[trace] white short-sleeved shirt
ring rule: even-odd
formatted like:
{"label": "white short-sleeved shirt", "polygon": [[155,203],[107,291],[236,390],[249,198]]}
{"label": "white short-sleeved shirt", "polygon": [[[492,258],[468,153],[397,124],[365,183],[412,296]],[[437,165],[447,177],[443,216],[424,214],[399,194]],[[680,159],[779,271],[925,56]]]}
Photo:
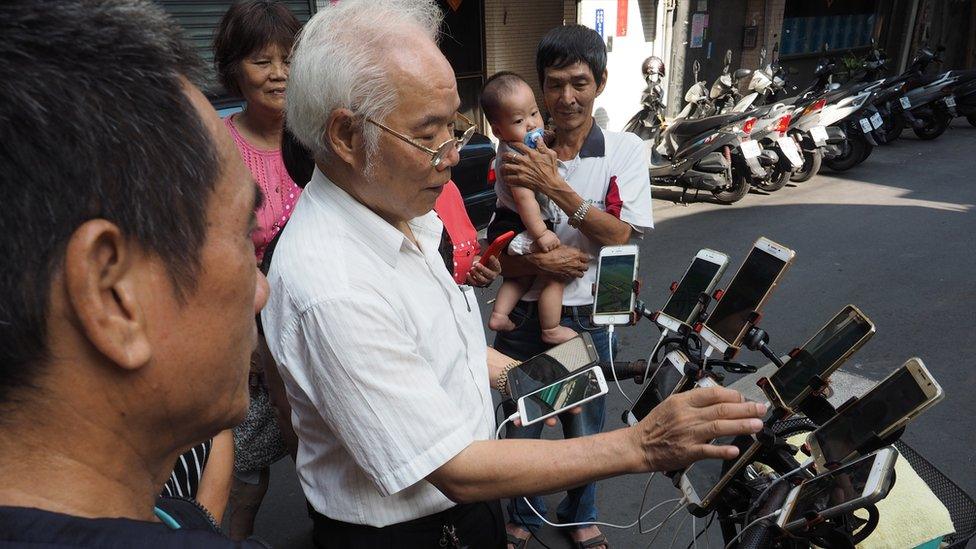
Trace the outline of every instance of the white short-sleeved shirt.
{"label": "white short-sleeved shirt", "polygon": [[316,169],[280,239],[268,277],[272,294],[261,316],[269,348],[279,365],[292,409],[292,422],[300,438],[296,467],[305,495],[319,513],[344,522],[380,527],[427,516],[454,504],[424,478],[474,441],[493,439],[494,416],[488,378],[485,336],[474,292],[453,282],[438,251],[443,226],[433,211],[409,222],[420,247],[415,246],[398,230],[341,190]]}
{"label": "white short-sleeved shirt", "polygon": [[[642,140],[634,134],[604,131],[593,121],[592,127],[576,157],[568,161],[558,161],[559,173],[583,200],[591,200],[594,207],[612,214],[634,227],[638,234],[653,227],[651,196],[647,151]],[[573,279],[565,288],[563,294],[563,304],[569,306],[588,305],[593,303],[591,289],[596,277],[596,269],[600,246],[578,230],[569,225],[566,213],[555,208],[554,231],[563,245],[575,247],[590,254],[593,258],[583,278]],[[522,298],[528,301],[538,301],[539,289],[534,287]]]}

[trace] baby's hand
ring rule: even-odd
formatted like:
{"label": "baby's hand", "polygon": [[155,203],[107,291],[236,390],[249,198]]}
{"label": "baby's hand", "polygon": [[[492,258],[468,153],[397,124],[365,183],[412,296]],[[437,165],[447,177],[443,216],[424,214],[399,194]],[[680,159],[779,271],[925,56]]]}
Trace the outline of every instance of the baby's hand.
{"label": "baby's hand", "polygon": [[539,238],[534,241],[534,247],[536,247],[538,251],[547,252],[559,247],[560,241],[556,234],[550,230],[546,230]]}

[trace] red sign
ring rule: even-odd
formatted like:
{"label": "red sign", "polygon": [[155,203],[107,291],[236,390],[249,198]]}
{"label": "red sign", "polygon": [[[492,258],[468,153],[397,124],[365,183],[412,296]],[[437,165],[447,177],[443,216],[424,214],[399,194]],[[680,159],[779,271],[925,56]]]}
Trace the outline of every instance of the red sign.
{"label": "red sign", "polygon": [[617,0],[616,34],[616,36],[627,36],[627,24],[628,0]]}

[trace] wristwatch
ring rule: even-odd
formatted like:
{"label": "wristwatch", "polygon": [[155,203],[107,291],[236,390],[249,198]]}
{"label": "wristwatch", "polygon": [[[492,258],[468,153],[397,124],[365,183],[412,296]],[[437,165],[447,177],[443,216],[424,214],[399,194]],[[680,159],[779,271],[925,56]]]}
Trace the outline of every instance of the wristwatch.
{"label": "wristwatch", "polygon": [[593,200],[584,200],[568,220],[568,224],[572,227],[578,229],[582,226],[584,218],[593,204]]}

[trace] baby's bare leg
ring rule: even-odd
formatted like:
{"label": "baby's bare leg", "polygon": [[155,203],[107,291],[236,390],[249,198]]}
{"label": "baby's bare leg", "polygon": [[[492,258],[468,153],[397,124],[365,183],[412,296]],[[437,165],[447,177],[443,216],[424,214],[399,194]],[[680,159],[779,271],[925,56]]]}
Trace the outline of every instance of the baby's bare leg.
{"label": "baby's bare leg", "polygon": [[562,314],[562,300],[564,284],[555,278],[543,277],[541,283],[544,284],[539,297],[538,304],[542,341],[549,344],[556,344],[564,342],[574,337],[578,334],[570,328],[559,325]]}
{"label": "baby's bare leg", "polygon": [[523,277],[511,278],[505,278],[497,294],[491,315],[489,321],[489,328],[494,331],[511,331],[517,326],[509,319],[509,315],[523,295],[527,292],[533,281],[534,277],[528,276]]}

